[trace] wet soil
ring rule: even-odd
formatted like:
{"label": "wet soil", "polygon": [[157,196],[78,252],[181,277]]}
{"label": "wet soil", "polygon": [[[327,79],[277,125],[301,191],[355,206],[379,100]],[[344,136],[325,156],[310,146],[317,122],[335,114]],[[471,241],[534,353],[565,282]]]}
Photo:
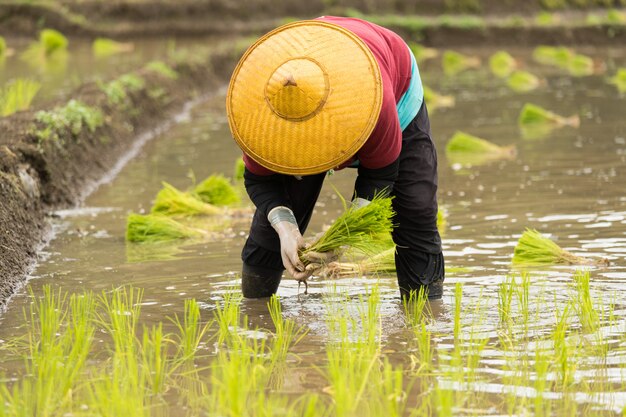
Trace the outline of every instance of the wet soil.
{"label": "wet soil", "polygon": [[[192,63],[171,64],[180,76],[175,81],[161,75],[143,70],[136,72],[145,79],[145,87],[129,95],[130,106],[124,109],[109,105],[105,94],[93,83],[86,84],[72,94],[72,98],[101,109],[106,116],[104,124],[93,132],[83,129],[78,135],[69,135],[58,141],[39,142],[35,135],[35,112],[22,112],[0,120],[0,246],[0,305],[4,305],[7,299],[21,283],[33,262],[36,249],[46,234],[45,215],[52,210],[75,205],[85,196],[86,190],[105,175],[130,148],[140,135],[158,126],[191,99],[224,82],[236,58],[229,52],[212,51],[206,57],[196,56]],[[50,109],[61,103],[51,103],[43,109]]]}

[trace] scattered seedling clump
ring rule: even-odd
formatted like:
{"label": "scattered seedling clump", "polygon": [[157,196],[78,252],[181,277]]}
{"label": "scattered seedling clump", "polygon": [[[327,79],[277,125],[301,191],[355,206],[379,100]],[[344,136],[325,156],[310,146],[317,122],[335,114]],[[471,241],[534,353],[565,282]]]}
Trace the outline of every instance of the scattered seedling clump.
{"label": "scattered seedling clump", "polygon": [[2,89],[0,89],[0,116],[7,116],[16,112],[27,110],[30,106],[41,86],[38,82],[31,80],[18,78],[10,82]]}
{"label": "scattered seedling clump", "polygon": [[578,115],[574,115],[570,117],[563,117],[538,106],[533,104],[527,103],[523,108],[520,114],[518,121],[520,125],[535,125],[550,124],[559,127],[564,126],[568,126],[576,128],[580,126],[580,119]]}
{"label": "scattered seedling clump", "polygon": [[128,106],[128,94],[139,91],[145,88],[145,79],[136,74],[128,73],[130,74],[125,74],[107,83],[99,83],[100,88],[106,95],[109,103],[116,106]]}
{"label": "scattered seedling clump", "polygon": [[163,181],[163,187],[157,195],[151,211],[154,214],[161,214],[171,216],[178,216],[185,217],[201,215],[216,215],[222,213],[222,209],[211,204],[208,204],[196,198],[193,194],[182,191]]}
{"label": "scattered seedling clump", "polygon": [[455,103],[455,97],[450,95],[443,95],[436,92],[430,88],[424,85],[424,100],[429,110],[433,111],[439,108],[445,108],[454,107]]}
{"label": "scattered seedling clump", "polygon": [[507,85],[514,91],[520,93],[526,92],[534,90],[539,87],[541,83],[540,79],[536,76],[529,72],[525,71],[514,71],[507,79]]}
{"label": "scattered seedling clump", "polygon": [[233,186],[228,179],[223,176],[218,174],[214,174],[209,177],[193,188],[192,194],[202,201],[217,206],[227,206],[239,203],[240,201],[240,197],[238,191]]}
{"label": "scattered seedling clump", "polygon": [[143,215],[132,213],[127,217],[126,236],[126,241],[131,242],[143,243],[146,242],[160,242],[184,239],[200,238],[204,235],[203,231],[185,225],[169,217],[158,214],[153,214]]}
{"label": "scattered seedling clump", "polygon": [[446,146],[446,155],[449,160],[454,163],[459,163],[463,165],[479,165],[486,162],[499,159],[510,159],[515,157],[517,148],[513,145],[507,146],[500,146],[481,138],[459,131],[455,133]]}
{"label": "scattered seedling clump", "polygon": [[91,134],[104,123],[104,117],[101,110],[95,107],[88,106],[80,101],[72,99],[65,106],[56,108],[49,111],[38,111],[35,116],[38,128],[33,132],[40,142],[51,140],[61,142],[69,136],[76,137],[86,128]]}
{"label": "scattered seedling clump", "polygon": [[563,249],[550,239],[534,229],[527,229],[520,238],[514,250],[514,254],[512,259],[512,263],[519,266],[550,265],[558,264],[575,265],[608,265],[607,259],[594,259],[577,256]]}
{"label": "scattered seedling clump", "polygon": [[66,37],[61,33],[53,29],[45,29],[41,31],[39,36],[40,40],[40,44],[46,56],[49,56],[58,51],[66,50],[68,45],[68,41]]}
{"label": "scattered seedling clump", "polygon": [[243,158],[239,158],[235,161],[234,170],[234,181],[238,182],[243,180],[244,178],[245,168],[245,164],[243,160]]}
{"label": "scattered seedling clump", "polygon": [[471,68],[476,68],[480,66],[480,59],[476,57],[467,56],[457,52],[449,50],[444,52],[442,59],[442,63],[443,69],[445,74],[449,76],[455,75],[461,72]]}
{"label": "scattered seedling clump", "polygon": [[509,76],[517,67],[517,62],[508,52],[504,51],[498,51],[490,57],[489,61],[490,69],[497,77],[501,78],[505,78]]}
{"label": "scattered seedling clump", "polygon": [[106,57],[117,54],[131,52],[134,48],[134,44],[130,43],[124,43],[115,41],[111,39],[105,38],[96,38],[92,44],[92,48],[93,54],[97,57]]}
{"label": "scattered seedling clump", "polygon": [[149,71],[156,73],[166,78],[174,80],[178,78],[178,73],[168,65],[161,61],[153,61],[148,63],[145,68]]}
{"label": "scattered seedling clump", "polygon": [[611,83],[615,85],[620,93],[625,93],[626,91],[626,68],[619,68],[615,76],[613,76],[610,80]]}
{"label": "scattered seedling clump", "polygon": [[410,42],[409,46],[414,55],[415,58],[418,63],[437,57],[439,53],[436,49],[423,46],[423,45],[414,42]]}

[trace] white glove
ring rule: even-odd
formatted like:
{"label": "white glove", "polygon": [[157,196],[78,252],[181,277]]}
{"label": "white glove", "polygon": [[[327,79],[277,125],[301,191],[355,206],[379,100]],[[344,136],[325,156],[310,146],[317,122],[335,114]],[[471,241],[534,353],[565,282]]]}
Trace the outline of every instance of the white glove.
{"label": "white glove", "polygon": [[372,202],[369,200],[358,197],[351,201],[351,207],[355,210],[359,209],[368,205]]}
{"label": "white glove", "polygon": [[279,236],[281,248],[281,257],[284,266],[287,270],[295,279],[300,281],[305,280],[311,275],[312,271],[307,271],[299,258],[298,250],[305,247],[304,240],[300,232],[294,215],[291,209],[283,206],[278,206],[268,212],[268,220]]}

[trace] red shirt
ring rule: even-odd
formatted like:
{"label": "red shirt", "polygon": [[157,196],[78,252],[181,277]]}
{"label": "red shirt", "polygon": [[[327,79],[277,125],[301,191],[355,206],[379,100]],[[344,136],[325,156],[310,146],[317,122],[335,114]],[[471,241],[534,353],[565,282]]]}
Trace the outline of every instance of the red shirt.
{"label": "red shirt", "polygon": [[[411,60],[408,48],[403,40],[395,33],[385,28],[360,19],[328,16],[323,16],[316,19],[340,26],[354,33],[368,46],[378,63],[381,74],[383,89],[383,97],[381,110],[376,124],[370,136],[354,157],[337,168],[341,169],[357,159],[363,167],[373,169],[385,167],[395,161],[400,153],[402,142],[402,135],[396,105],[409,86],[411,75]],[[244,154],[244,159],[246,166],[254,175],[269,175],[275,173],[255,162],[252,158]]]}

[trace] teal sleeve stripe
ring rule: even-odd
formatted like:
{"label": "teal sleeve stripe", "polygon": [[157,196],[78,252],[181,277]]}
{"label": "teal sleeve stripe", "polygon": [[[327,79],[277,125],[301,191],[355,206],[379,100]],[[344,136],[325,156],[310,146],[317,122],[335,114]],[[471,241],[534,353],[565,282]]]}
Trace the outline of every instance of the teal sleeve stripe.
{"label": "teal sleeve stripe", "polygon": [[397,105],[397,109],[401,130],[403,130],[407,127],[417,114],[423,101],[424,93],[422,84],[416,60],[411,50],[408,47],[411,58],[411,78],[409,86],[407,90],[403,95]]}

